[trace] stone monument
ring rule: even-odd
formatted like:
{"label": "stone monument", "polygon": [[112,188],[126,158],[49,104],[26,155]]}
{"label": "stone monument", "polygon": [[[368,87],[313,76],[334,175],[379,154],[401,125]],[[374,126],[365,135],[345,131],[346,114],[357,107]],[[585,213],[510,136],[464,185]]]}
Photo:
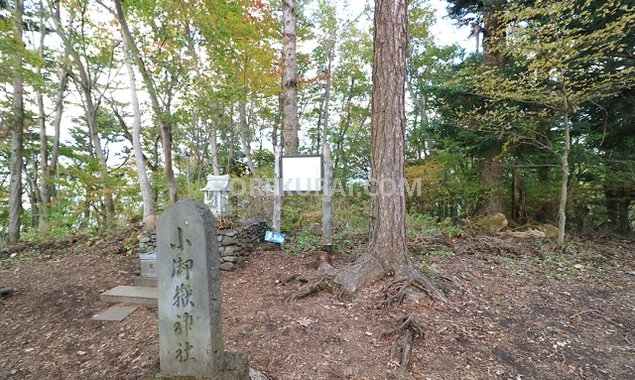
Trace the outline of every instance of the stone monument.
{"label": "stone monument", "polygon": [[240,353],[224,352],[222,330],[219,254],[214,217],[208,206],[201,202],[190,200],[184,200],[176,203],[165,210],[159,221],[157,231],[158,254],[157,256],[160,365],[161,376],[165,379],[172,377],[181,379],[194,378],[198,379],[243,380],[249,379],[249,370],[247,359]]}

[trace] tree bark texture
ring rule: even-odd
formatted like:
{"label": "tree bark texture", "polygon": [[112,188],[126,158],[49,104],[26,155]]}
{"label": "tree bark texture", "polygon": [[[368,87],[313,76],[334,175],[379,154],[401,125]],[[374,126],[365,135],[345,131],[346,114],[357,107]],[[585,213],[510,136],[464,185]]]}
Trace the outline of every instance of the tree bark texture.
{"label": "tree bark texture", "polygon": [[[22,211],[22,179],[24,144],[24,99],[23,101],[24,90],[23,77],[20,71],[22,68],[22,58],[20,49],[16,49],[17,51],[14,57],[13,100],[13,120],[11,134],[10,182],[9,209],[9,234],[8,238],[9,242],[16,242],[20,240],[21,211]],[[15,4],[14,14],[15,28],[14,32],[17,42],[22,44],[23,38],[23,26],[24,0],[17,0]]]}
{"label": "tree bark texture", "polygon": [[503,204],[504,198],[501,185],[503,178],[503,170],[501,161],[498,156],[491,156],[493,157],[482,158],[479,162],[479,178],[480,184],[483,189],[484,198],[478,208],[478,213],[481,215],[494,215],[503,211]]}
{"label": "tree bark texture", "polygon": [[370,250],[346,270],[339,272],[333,280],[351,294],[361,287],[385,275],[396,274],[410,277],[407,253],[405,218],[406,209],[404,180],[405,172],[405,107],[404,103],[407,42],[407,0],[375,0],[372,113],[371,188],[371,208],[369,238]]}
{"label": "tree bark texture", "polygon": [[284,98],[283,115],[283,129],[284,151],[286,155],[297,153],[299,145],[298,128],[297,84],[296,38],[296,0],[283,0],[283,94]]}

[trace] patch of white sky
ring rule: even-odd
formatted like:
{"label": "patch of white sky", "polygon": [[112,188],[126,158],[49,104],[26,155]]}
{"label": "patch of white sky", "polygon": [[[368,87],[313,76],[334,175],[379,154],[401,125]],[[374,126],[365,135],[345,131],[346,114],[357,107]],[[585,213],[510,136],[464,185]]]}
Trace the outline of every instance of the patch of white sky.
{"label": "patch of white sky", "polygon": [[[447,9],[448,3],[443,0],[427,0],[433,10],[435,15],[435,23],[431,28],[432,34],[437,44],[442,46],[456,44],[468,51],[474,50],[474,40],[469,37],[470,33],[469,27],[460,26],[453,20],[449,18]],[[371,9],[370,13],[370,19],[362,17],[358,17],[358,23],[370,29],[372,26],[372,12],[373,2],[368,0],[347,0],[337,2],[337,6],[338,18],[344,21],[355,19],[367,9]],[[312,42],[298,44],[301,48],[308,49],[312,47]],[[313,2],[308,10],[310,12],[316,6]]]}

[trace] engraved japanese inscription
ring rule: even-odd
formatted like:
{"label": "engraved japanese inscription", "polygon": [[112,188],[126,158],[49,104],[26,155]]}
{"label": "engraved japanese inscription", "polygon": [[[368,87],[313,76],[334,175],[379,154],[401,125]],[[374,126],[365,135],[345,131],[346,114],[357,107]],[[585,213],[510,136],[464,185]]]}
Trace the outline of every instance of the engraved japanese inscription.
{"label": "engraved japanese inscription", "polygon": [[219,371],[223,356],[223,347],[221,321],[221,304],[219,258],[216,231],[213,215],[205,204],[195,201],[188,200],[177,202],[164,212],[159,222],[157,231],[158,247],[158,272],[160,363],[162,375],[175,376],[213,376]]}

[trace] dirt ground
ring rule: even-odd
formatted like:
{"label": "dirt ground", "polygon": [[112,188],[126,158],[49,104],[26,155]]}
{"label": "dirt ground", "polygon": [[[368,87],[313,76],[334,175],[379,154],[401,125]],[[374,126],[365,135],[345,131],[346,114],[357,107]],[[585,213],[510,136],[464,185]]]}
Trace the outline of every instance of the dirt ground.
{"label": "dirt ground", "polygon": [[[342,302],[327,292],[289,303],[283,298],[298,289],[296,284],[281,285],[277,280],[294,272],[311,276],[314,258],[277,251],[258,251],[235,271],[222,276],[224,336],[226,349],[247,352],[251,365],[273,379],[388,379],[398,377],[398,358],[391,355],[391,347],[402,336],[398,333],[381,338],[382,331],[395,326],[395,318],[406,313],[416,316],[424,328],[424,336],[415,340],[411,363],[403,379],[635,379],[635,243],[617,240],[574,241],[564,253],[549,244],[494,237],[450,239],[443,237],[410,241],[417,262],[448,295],[449,305],[425,299],[381,310],[374,306],[383,299],[382,281],[364,289],[353,299]],[[148,379],[158,366],[157,308],[142,306],[121,322],[91,321],[91,317],[110,306],[98,300],[100,293],[117,285],[131,284],[139,271],[137,255],[125,254],[127,239],[121,237],[98,240],[80,237],[55,245],[24,245],[0,252],[0,285],[15,288],[14,294],[0,299],[0,379]],[[337,255],[334,264],[338,268],[355,258]]]}

